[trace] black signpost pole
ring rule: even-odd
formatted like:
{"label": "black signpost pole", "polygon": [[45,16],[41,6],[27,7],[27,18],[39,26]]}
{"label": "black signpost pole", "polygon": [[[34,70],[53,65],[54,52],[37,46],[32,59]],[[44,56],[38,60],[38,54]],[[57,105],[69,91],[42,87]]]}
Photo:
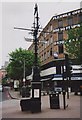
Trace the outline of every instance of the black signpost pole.
{"label": "black signpost pole", "polygon": [[34,19],[34,34],[33,32],[34,37],[34,41],[35,53],[34,52],[35,56],[34,65],[33,69],[33,73],[32,88],[32,92],[31,107],[32,107],[31,110],[32,113],[39,112],[41,112],[41,88],[40,75],[40,71],[38,63],[38,52],[37,54],[38,50],[37,52],[38,48],[38,38],[37,38],[39,26],[38,21],[39,20],[38,13],[38,8],[37,4],[35,4]]}
{"label": "black signpost pole", "polygon": [[32,86],[32,98],[30,99],[25,99],[20,101],[21,109],[22,111],[31,110],[32,113],[41,112],[41,89],[40,74],[40,69],[38,63],[38,41],[39,43],[38,38],[38,32],[40,32],[39,29],[39,21],[38,12],[38,8],[37,4],[35,4],[34,17],[34,24],[33,29],[29,29],[23,28],[14,27],[14,29],[25,30],[31,31],[33,34],[34,40],[33,38],[34,48],[35,48],[34,51],[34,57],[35,55],[33,70]]}

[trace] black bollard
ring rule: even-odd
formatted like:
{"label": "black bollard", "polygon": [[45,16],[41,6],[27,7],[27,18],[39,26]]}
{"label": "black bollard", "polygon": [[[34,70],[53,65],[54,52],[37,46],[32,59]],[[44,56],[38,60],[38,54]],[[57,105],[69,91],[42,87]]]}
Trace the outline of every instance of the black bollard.
{"label": "black bollard", "polygon": [[64,109],[66,109],[66,105],[65,96],[65,90],[63,90],[63,103]]}

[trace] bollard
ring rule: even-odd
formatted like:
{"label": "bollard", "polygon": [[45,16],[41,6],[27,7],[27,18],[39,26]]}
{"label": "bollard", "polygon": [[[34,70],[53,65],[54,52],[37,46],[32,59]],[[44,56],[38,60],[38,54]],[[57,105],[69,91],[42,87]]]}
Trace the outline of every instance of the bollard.
{"label": "bollard", "polygon": [[64,109],[66,109],[66,105],[65,96],[65,90],[63,90],[63,103]]}

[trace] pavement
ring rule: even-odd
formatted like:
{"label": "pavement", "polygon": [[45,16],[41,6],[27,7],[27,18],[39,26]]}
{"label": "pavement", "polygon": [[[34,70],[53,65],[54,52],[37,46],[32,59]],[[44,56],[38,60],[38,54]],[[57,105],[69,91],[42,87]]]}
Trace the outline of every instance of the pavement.
{"label": "pavement", "polygon": [[8,93],[11,99],[21,99],[22,98],[19,91],[11,90],[10,89]]}
{"label": "pavement", "polygon": [[[41,98],[41,112],[39,113],[32,113],[29,111],[22,112],[21,109],[20,104],[20,100],[22,99],[19,93],[19,92],[12,90],[11,89],[9,93],[10,95],[10,99],[2,102],[2,118],[80,118],[81,113],[80,109],[82,96],[80,98],[79,94],[78,96],[76,96],[72,93],[71,92],[70,97],[68,100],[66,97],[66,106],[68,103],[68,107],[65,109],[64,110],[63,103],[63,97],[61,93],[59,97],[60,103],[60,109],[50,109],[50,104],[49,95],[43,96]],[[0,116],[1,118],[1,113]],[[1,103],[0,105],[1,106]],[[1,107],[0,108],[1,110]]]}

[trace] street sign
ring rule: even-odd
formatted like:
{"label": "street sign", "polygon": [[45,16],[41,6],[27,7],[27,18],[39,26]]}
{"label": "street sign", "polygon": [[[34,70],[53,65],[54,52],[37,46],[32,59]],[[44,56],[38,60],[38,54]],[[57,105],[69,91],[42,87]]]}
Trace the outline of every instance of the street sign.
{"label": "street sign", "polygon": [[62,92],[62,88],[60,87],[55,87],[54,90],[56,92]]}

